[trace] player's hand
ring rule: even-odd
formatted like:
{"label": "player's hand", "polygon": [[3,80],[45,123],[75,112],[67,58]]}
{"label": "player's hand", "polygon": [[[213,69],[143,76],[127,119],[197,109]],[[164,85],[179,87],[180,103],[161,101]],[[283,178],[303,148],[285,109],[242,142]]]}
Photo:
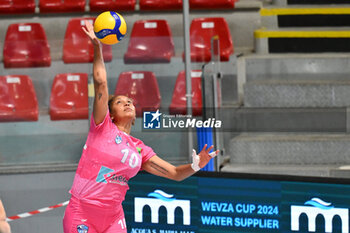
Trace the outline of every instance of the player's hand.
{"label": "player's hand", "polygon": [[206,147],[208,146],[206,143],[200,153],[198,154],[199,158],[199,167],[202,168],[206,166],[204,165],[207,165],[211,159],[215,157],[219,152],[219,150],[217,150],[213,152],[210,153],[210,152],[214,147],[213,145],[208,148]]}
{"label": "player's hand", "polygon": [[214,147],[213,145],[208,148],[206,143],[198,155],[199,157],[199,167],[202,168],[206,166],[212,158],[214,158],[219,152],[219,150],[217,150],[213,152],[210,153],[210,152]]}
{"label": "player's hand", "polygon": [[84,19],[85,24],[85,28],[83,25],[82,29],[85,33],[90,39],[94,45],[99,45],[100,43],[100,42],[97,38],[94,32],[94,30],[93,25],[89,22],[91,21],[85,20]]}

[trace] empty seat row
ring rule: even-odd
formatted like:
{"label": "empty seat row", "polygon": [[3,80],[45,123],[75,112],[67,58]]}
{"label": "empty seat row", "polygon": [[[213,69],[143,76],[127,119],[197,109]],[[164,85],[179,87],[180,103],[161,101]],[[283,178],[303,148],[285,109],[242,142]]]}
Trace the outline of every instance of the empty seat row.
{"label": "empty seat row", "polygon": [[[62,120],[87,119],[89,110],[88,103],[88,74],[84,73],[67,73],[56,75],[52,84],[50,100],[50,108],[49,112],[51,120]],[[29,76],[25,75],[8,75],[6,76],[0,76],[0,122],[21,121],[37,121],[39,112],[38,109],[38,103],[34,86]],[[155,74],[149,71],[131,71],[121,73],[118,79],[114,94],[117,95],[127,95],[133,99],[136,110],[137,117],[141,117],[144,110],[150,111],[154,111],[160,108],[161,100],[158,84]],[[186,90],[185,81],[185,72],[181,71],[178,75],[169,110],[170,114],[186,114],[186,101],[185,94]],[[201,71],[196,70],[191,72],[192,80],[192,95],[193,115],[202,115]]]}
{"label": "empty seat row", "polygon": [[[39,3],[40,13],[52,13],[75,12],[84,12],[85,10],[86,0],[40,0]],[[90,11],[105,11],[109,10],[120,11],[131,11],[135,10],[136,0],[90,0],[89,3]],[[35,13],[35,0],[0,0],[0,14]],[[182,0],[140,0],[139,2],[141,10],[171,10],[182,9]],[[190,9],[219,9],[234,8],[236,0],[190,0]]]}
{"label": "empty seat row", "polygon": [[[51,65],[50,49],[44,29],[40,23],[22,23],[9,25],[5,39],[3,54],[5,68],[22,67],[43,67]],[[171,30],[166,20],[140,20],[135,22],[131,34],[126,54],[124,56],[124,61],[126,64],[139,63],[169,63],[175,52],[173,39]],[[229,61],[229,56],[234,53],[232,38],[225,18],[219,17],[214,18],[197,18],[192,21],[190,29],[191,53],[191,61],[196,62],[207,62],[211,60],[211,41],[214,36],[218,36],[220,43],[220,53],[221,61]],[[86,18],[75,18],[70,20],[67,26],[63,46],[63,59],[64,63],[81,63],[92,62],[94,53],[92,44],[81,28],[84,24],[86,20],[93,22],[95,18],[90,17]],[[112,47],[109,45],[103,45],[103,51],[104,59],[107,63],[112,60]]]}
{"label": "empty seat row", "polygon": [[[139,5],[140,3],[140,9],[143,10],[175,10],[182,9],[183,5],[183,4],[182,0],[140,0]],[[235,5],[236,0],[214,0],[216,1],[210,0],[189,0],[189,3],[190,9],[232,9],[236,6]]]}

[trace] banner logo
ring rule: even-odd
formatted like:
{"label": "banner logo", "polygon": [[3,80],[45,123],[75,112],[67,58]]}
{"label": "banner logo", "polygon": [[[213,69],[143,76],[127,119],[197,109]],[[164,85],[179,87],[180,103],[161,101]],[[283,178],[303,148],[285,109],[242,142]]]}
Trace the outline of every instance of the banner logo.
{"label": "banner logo", "polygon": [[159,223],[159,215],[158,215],[160,207],[165,207],[167,211],[167,224],[175,224],[175,208],[181,208],[183,215],[183,225],[190,225],[190,200],[180,200],[172,197],[175,195],[168,194],[160,190],[156,190],[153,192],[147,195],[152,198],[145,198],[135,197],[134,201],[135,211],[135,222],[143,222],[143,209],[145,206],[149,206],[151,210],[151,223]]}
{"label": "banner logo", "polygon": [[97,176],[96,181],[96,182],[101,183],[114,183],[122,185],[127,185],[128,181],[125,177],[121,175],[117,175],[117,171],[114,170],[104,166],[101,166],[101,167]]}
{"label": "banner logo", "polygon": [[303,206],[291,205],[291,231],[299,231],[299,218],[301,214],[305,214],[308,218],[308,232],[316,232],[316,217],[321,214],[325,220],[325,232],[330,233],[332,232],[332,221],[335,216],[339,216],[341,220],[342,224],[342,233],[349,233],[349,209],[345,208],[336,208],[330,204],[318,198],[313,198],[303,204],[308,205],[312,206]]}

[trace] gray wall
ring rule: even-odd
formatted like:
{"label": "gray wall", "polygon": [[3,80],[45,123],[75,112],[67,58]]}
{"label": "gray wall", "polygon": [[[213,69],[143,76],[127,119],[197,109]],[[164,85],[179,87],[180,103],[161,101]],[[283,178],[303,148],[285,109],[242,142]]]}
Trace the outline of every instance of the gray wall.
{"label": "gray wall", "polygon": [[[17,174],[6,174],[0,175],[0,197],[4,205],[8,217],[50,206],[67,201],[70,196],[68,192],[72,184],[74,176],[74,172],[53,172],[51,173],[39,173]],[[62,223],[65,207],[61,207],[52,210],[48,212],[42,213],[26,218],[16,220],[9,222],[13,233],[42,233],[46,232],[59,233],[63,233]]]}

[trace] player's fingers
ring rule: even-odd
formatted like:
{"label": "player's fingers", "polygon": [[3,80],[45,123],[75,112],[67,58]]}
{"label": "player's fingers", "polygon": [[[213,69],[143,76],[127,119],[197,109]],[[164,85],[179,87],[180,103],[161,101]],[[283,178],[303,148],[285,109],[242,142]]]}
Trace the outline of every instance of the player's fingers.
{"label": "player's fingers", "polygon": [[89,29],[93,26],[92,25],[89,20],[85,20],[85,24],[88,29]]}
{"label": "player's fingers", "polygon": [[196,156],[197,155],[196,150],[193,149],[192,153],[192,157]]}
{"label": "player's fingers", "polygon": [[208,154],[213,158],[219,153],[219,150],[217,150],[215,151]]}
{"label": "player's fingers", "polygon": [[208,144],[205,144],[201,151],[201,152],[206,151],[207,145]]}
{"label": "player's fingers", "polygon": [[209,153],[210,151],[211,150],[215,147],[212,145],[207,149],[206,148],[206,152]]}
{"label": "player's fingers", "polygon": [[86,34],[88,35],[88,32],[84,26],[82,26],[82,29],[85,33]]}

